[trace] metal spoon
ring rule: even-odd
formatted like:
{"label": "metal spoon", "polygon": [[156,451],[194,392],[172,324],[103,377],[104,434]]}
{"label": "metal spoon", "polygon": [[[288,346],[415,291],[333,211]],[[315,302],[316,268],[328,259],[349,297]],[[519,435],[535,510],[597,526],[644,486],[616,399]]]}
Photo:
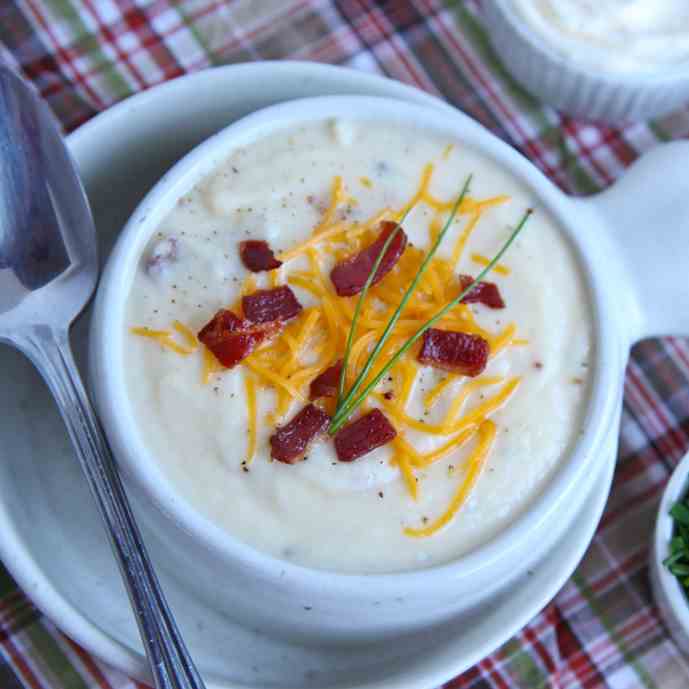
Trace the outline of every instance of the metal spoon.
{"label": "metal spoon", "polygon": [[89,206],[75,167],[60,136],[52,114],[31,86],[0,64],[0,340],[24,352],[42,374],[58,404],[89,485],[105,523],[133,607],[157,689],[200,689],[204,686],[178,630],[149,559],[109,449],[80,378],[70,350],[68,331],[72,322],[87,303],[95,288],[98,272],[95,229]]}

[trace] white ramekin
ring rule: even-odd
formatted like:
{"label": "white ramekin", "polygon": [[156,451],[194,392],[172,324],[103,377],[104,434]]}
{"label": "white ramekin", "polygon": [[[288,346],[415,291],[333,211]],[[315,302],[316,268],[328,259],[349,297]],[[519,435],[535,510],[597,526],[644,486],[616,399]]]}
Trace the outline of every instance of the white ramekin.
{"label": "white ramekin", "polygon": [[[176,164],[143,200],[123,230],[105,269],[95,306],[90,346],[91,376],[99,412],[116,457],[149,508],[147,517],[175,563],[175,575],[189,582],[193,590],[236,619],[266,632],[321,641],[364,640],[405,633],[475,609],[540,563],[578,518],[603,460],[610,461],[607,449],[618,433],[624,367],[631,344],[644,336],[665,333],[689,333],[689,286],[685,279],[689,249],[675,228],[689,226],[689,143],[667,144],[638,162],[620,183],[592,200],[570,200],[521,155],[461,113],[451,114],[387,99],[346,96],[305,99],[267,108],[240,120],[205,142]],[[113,333],[124,332],[126,299],[140,255],[153,232],[179,198],[214,169],[235,148],[294,126],[339,116],[368,121],[399,122],[443,134],[481,151],[517,177],[533,192],[535,204],[553,215],[575,252],[589,290],[595,345],[591,392],[583,431],[547,486],[526,511],[494,539],[452,563],[417,571],[382,575],[347,575],[302,567],[271,557],[237,541],[197,512],[170,483],[142,439],[139,420],[133,414],[124,383],[122,346],[113,346]],[[679,160],[687,173],[666,181]],[[648,226],[654,226],[654,241],[649,243]]]}
{"label": "white ramekin", "polygon": [[652,74],[615,73],[583,66],[560,54],[530,29],[511,0],[487,0],[483,5],[485,22],[492,44],[505,66],[526,89],[545,102],[569,114],[586,119],[619,123],[625,120],[642,120],[668,113],[689,102],[689,67],[679,67]]}
{"label": "white ramekin", "polygon": [[689,454],[687,454],[676,467],[663,493],[657,517],[654,539],[650,554],[650,575],[654,597],[662,619],[681,651],[689,657],[689,599],[676,577],[662,564],[669,554],[669,545],[673,535],[674,521],[669,513],[673,505],[685,496],[689,490]]}

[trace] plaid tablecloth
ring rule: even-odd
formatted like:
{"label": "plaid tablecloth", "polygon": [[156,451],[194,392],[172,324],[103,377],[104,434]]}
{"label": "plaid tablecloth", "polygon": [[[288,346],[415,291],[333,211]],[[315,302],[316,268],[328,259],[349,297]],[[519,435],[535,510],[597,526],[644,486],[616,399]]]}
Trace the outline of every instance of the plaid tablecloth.
{"label": "plaid tablecloth", "polygon": [[[656,121],[617,128],[576,121],[538,103],[509,77],[489,46],[478,0],[443,2],[439,0],[225,0],[0,0],[0,47],[37,86],[69,131],[127,95],[185,73],[218,64],[253,60],[291,58],[333,63],[387,75],[445,98],[525,154],[562,188],[572,194],[588,194],[608,186],[638,155],[662,141],[689,135],[689,108]],[[447,686],[465,688],[652,689],[686,689],[689,685],[689,664],[683,660],[659,619],[650,594],[647,561],[655,510],[668,475],[689,446],[689,342],[676,339],[646,341],[635,348],[627,373],[621,443],[612,496],[595,539],[581,565],[553,602],[511,641]],[[136,684],[90,657],[41,615],[0,566],[0,689],[81,689],[94,687],[122,689]]]}

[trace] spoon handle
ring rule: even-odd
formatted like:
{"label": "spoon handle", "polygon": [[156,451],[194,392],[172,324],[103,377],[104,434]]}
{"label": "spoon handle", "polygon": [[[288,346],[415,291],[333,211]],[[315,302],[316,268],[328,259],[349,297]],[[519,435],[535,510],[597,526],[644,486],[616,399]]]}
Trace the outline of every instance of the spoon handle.
{"label": "spoon handle", "polygon": [[142,639],[151,668],[156,689],[204,689],[204,684],[187,650],[171,613],[148,555],[110,451],[83,385],[72,355],[67,332],[54,330],[46,326],[38,326],[13,338],[15,343],[32,361],[43,376],[56,400],[92,492],[104,521],[133,606]]}

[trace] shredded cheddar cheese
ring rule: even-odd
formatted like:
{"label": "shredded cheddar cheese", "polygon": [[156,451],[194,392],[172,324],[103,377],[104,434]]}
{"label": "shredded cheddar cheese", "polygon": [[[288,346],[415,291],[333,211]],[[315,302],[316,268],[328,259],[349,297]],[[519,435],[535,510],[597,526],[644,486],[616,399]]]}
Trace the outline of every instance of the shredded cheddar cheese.
{"label": "shredded cheddar cheese", "polygon": [[481,218],[481,213],[474,212],[471,218],[466,226],[457,239],[452,252],[452,258],[451,260],[453,264],[457,264],[461,258],[466,244]]}
{"label": "shredded cheddar cheese", "polygon": [[451,374],[441,381],[424,396],[424,407],[426,410],[430,410],[443,392],[455,379]]}
{"label": "shredded cheddar cheese", "polygon": [[[471,260],[476,263],[485,267],[490,264],[490,259],[483,255],[475,252],[470,255]],[[511,269],[509,267],[499,263],[498,263],[492,267],[492,271],[498,274],[505,276],[509,275],[511,273]]]}
{"label": "shredded cheddar cheese", "polygon": [[250,465],[254,458],[256,449],[257,433],[257,414],[256,385],[253,376],[247,374],[244,378],[246,396],[248,423],[248,441],[246,457],[244,461],[244,466]]}
{"label": "shredded cheddar cheese", "polygon": [[440,447],[433,451],[422,455],[414,459],[413,465],[421,468],[426,467],[441,459],[454,450],[459,448],[467,442],[476,433],[476,426],[463,431]]}
{"label": "shredded cheddar cheese", "polygon": [[493,338],[489,338],[489,342],[491,353],[494,356],[511,343],[512,340],[516,332],[516,326],[513,324],[509,324],[503,331]]}
{"label": "shredded cheddar cheese", "polygon": [[[428,228],[429,243],[435,241],[456,199],[438,199],[429,192],[435,165],[426,164],[412,197],[398,209],[385,208],[364,221],[348,222],[337,212],[343,204],[356,205],[357,200],[348,194],[341,176],[332,179],[329,204],[309,238],[277,256],[284,265],[262,277],[247,273],[233,308],[241,315],[241,297],[251,293],[260,285],[274,287],[286,283],[309,293],[315,304],[306,308],[279,333],[242,360],[248,422],[248,441],[244,467],[252,462],[257,450],[259,394],[272,394],[275,406],[265,419],[272,424],[280,422],[289,412],[295,402],[308,403],[308,387],[313,379],[341,358],[358,299],[337,297],[327,273],[332,264],[371,244],[377,237],[381,220],[399,220],[405,212],[419,203],[431,210]],[[401,480],[413,501],[419,499],[419,473],[477,438],[476,443],[464,462],[465,473],[447,510],[431,524],[403,530],[410,537],[430,536],[444,527],[461,508],[479,476],[494,440],[497,426],[489,418],[508,401],[521,379],[486,376],[470,379],[450,373],[423,395],[424,410],[430,411],[442,398],[447,400],[447,410],[439,422],[427,423],[408,414],[406,410],[421,367],[416,360],[417,347],[410,350],[399,360],[368,400],[388,412],[399,432],[391,444],[393,452],[390,463],[398,468]],[[449,258],[433,257],[416,291],[409,300],[379,358],[366,378],[370,381],[403,342],[458,293],[457,266],[472,235],[487,210],[510,200],[503,195],[485,199],[464,198],[456,222],[465,216]],[[357,377],[426,253],[410,244],[384,280],[371,287],[358,319],[346,376],[349,385]],[[527,340],[516,338],[517,326],[511,322],[501,332],[490,332],[480,326],[470,307],[460,303],[433,326],[479,335],[488,341],[491,359],[507,347],[529,344]],[[131,333],[151,339],[170,351],[186,356],[200,348],[195,332],[177,320],[170,327],[185,343],[174,340],[172,331],[132,328]],[[420,453],[403,434],[408,430],[445,438],[444,442],[432,452]],[[213,375],[225,370],[209,349],[201,345],[201,382],[207,385]],[[500,384],[498,392],[475,403],[469,401],[473,393]],[[470,259],[485,266],[489,259],[473,252]],[[509,275],[509,268],[499,263],[493,270],[502,275]],[[370,189],[373,184],[369,177],[359,177],[360,185]],[[451,144],[441,153],[444,160],[453,152]],[[298,266],[291,267],[289,261],[301,256]],[[324,402],[329,410],[334,400]]]}
{"label": "shredded cheddar cheese", "polygon": [[133,327],[129,329],[132,334],[151,339],[157,342],[162,347],[183,356],[186,356],[193,353],[198,346],[194,337],[194,346],[183,346],[179,344],[174,340],[170,331],[166,330],[154,330],[147,327]]}
{"label": "shredded cheddar cheese", "polygon": [[434,534],[448,524],[464,504],[477,480],[485,464],[496,435],[496,426],[492,421],[486,420],[478,428],[478,441],[474,450],[468,459],[466,473],[447,509],[437,520],[422,528],[416,528],[406,527],[403,532],[410,537],[426,537]]}
{"label": "shredded cheddar cheese", "polygon": [[203,385],[207,385],[210,381],[211,376],[220,371],[224,370],[220,363],[209,349],[204,346],[202,356],[202,374],[201,379]]}
{"label": "shredded cheddar cheese", "polygon": [[490,386],[498,384],[504,380],[500,377],[494,376],[482,376],[469,381],[463,386],[461,390],[453,399],[447,411],[443,421],[443,426],[448,427],[456,418],[463,405],[470,394],[484,386]]}
{"label": "shredded cheddar cheese", "polygon": [[179,321],[174,319],[173,323],[173,327],[187,342],[187,346],[194,352],[198,347],[198,342],[196,337],[194,333],[186,326]]}
{"label": "shredded cheddar cheese", "polygon": [[409,454],[410,448],[416,454],[414,450],[404,439],[399,433],[392,441],[392,445],[395,453],[391,459],[391,463],[397,466],[399,469],[408,492],[413,501],[418,499],[418,482],[411,465]]}
{"label": "shredded cheddar cheese", "polygon": [[290,383],[288,379],[256,363],[252,355],[246,358],[242,363],[261,377],[267,381],[281,387],[294,397],[305,403],[308,402],[303,394]]}

